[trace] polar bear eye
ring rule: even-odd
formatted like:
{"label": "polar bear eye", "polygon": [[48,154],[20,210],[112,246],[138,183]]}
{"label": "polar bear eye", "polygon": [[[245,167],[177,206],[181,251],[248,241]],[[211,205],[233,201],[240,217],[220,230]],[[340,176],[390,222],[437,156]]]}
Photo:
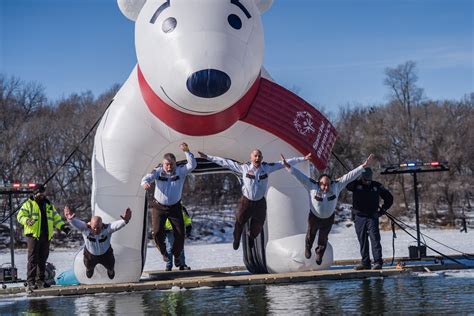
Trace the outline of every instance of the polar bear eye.
{"label": "polar bear eye", "polygon": [[230,14],[227,19],[231,27],[237,30],[241,28],[242,26],[242,22],[240,18],[236,15],[234,14]]}
{"label": "polar bear eye", "polygon": [[168,33],[173,31],[175,28],[177,24],[176,18],[170,17],[163,21],[162,26],[162,30],[164,33]]}

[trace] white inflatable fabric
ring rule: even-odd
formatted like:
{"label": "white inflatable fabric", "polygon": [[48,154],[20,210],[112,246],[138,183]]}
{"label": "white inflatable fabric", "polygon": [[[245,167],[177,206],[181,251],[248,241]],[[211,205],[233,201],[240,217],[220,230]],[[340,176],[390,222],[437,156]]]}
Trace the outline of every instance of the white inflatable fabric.
{"label": "white inflatable fabric", "polygon": [[[193,153],[199,151],[244,162],[248,161],[250,152],[256,148],[261,149],[266,162],[278,160],[281,152],[287,157],[302,156],[294,147],[268,132],[239,120],[223,131],[196,136],[176,131],[150,111],[151,104],[145,103],[138,78],[140,74],[159,99],[169,107],[182,113],[195,115],[195,124],[199,125],[201,116],[223,112],[246,97],[261,74],[264,48],[263,33],[260,14],[271,6],[272,1],[262,0],[118,0],[119,7],[127,18],[136,21],[135,42],[138,64],[115,97],[97,129],[92,160],[93,185],[92,190],[92,206],[94,214],[102,217],[105,224],[117,220],[126,208],[130,207],[133,213],[130,223],[111,237],[116,260],[114,280],[110,280],[102,266],[98,265],[91,279],[86,278],[81,251],[75,258],[74,271],[77,278],[83,284],[138,281],[141,275],[146,253],[146,222],[145,191],[140,185],[141,178],[160,162],[165,153],[172,151],[180,161],[185,158],[178,145],[185,141]],[[306,232],[309,203],[307,191],[284,170],[271,174],[267,196],[267,266],[271,272],[287,272],[318,268],[315,263],[304,259],[304,238],[297,237]],[[330,264],[332,258],[329,246],[323,266]],[[299,166],[308,173],[308,163]]]}
{"label": "white inflatable fabric", "polygon": [[317,245],[317,239],[312,249],[312,255],[310,259],[306,259],[304,255],[305,248],[300,245],[304,245],[306,234],[300,234],[269,241],[266,246],[266,260],[272,262],[271,268],[269,268],[269,271],[274,273],[286,271],[299,271],[318,270],[325,269],[331,266],[333,262],[333,250],[329,242],[325,251],[321,265],[315,265],[315,251],[314,249]]}

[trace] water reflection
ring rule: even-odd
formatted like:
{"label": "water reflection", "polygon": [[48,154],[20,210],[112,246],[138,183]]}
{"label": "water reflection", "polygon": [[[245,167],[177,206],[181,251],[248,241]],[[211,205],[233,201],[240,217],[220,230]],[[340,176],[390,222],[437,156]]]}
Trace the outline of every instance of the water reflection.
{"label": "water reflection", "polygon": [[412,314],[467,313],[474,310],[474,273],[467,277],[445,277],[441,275],[418,277],[375,278],[363,280],[329,281],[283,285],[212,288],[204,288],[189,290],[154,291],[130,293],[104,294],[76,297],[30,298],[0,298],[0,314],[37,314],[60,315],[74,314],[91,315],[147,315],[151,314],[170,315],[235,315],[262,315],[266,314],[279,315],[346,314],[380,314],[385,313]]}
{"label": "water reflection", "polygon": [[151,291],[143,294],[144,309],[146,313],[158,313],[162,315],[169,315],[224,314],[264,314],[267,309],[267,301],[262,297],[265,290],[265,286],[253,286],[251,287],[239,287],[235,288],[231,287],[208,289],[179,290],[163,291]]}
{"label": "water reflection", "polygon": [[363,313],[382,313],[386,311],[385,306],[387,305],[385,304],[386,296],[384,290],[384,278],[378,278],[374,279],[363,280],[360,284],[360,290],[359,311]]}
{"label": "water reflection", "polygon": [[[74,305],[74,314],[93,314],[98,315],[111,314],[115,315],[119,314],[134,315],[145,315],[144,309],[145,303],[142,295],[138,295],[129,293],[121,293],[116,295],[106,294],[100,294],[89,296],[76,297],[73,301]],[[71,298],[62,298],[66,303],[70,301]]]}
{"label": "water reflection", "polygon": [[163,293],[157,297],[157,303],[147,299],[150,295],[145,296],[144,300],[147,304],[144,306],[155,306],[156,309],[153,308],[148,311],[153,312],[159,311],[160,314],[165,315],[185,315],[190,313],[186,305],[186,300],[188,296],[180,291],[169,291]]}
{"label": "water reflection", "polygon": [[53,312],[55,310],[50,305],[47,300],[42,299],[38,300],[39,299],[34,299],[32,300],[27,300],[28,304],[27,311],[28,314],[43,314],[41,313],[49,314]]}

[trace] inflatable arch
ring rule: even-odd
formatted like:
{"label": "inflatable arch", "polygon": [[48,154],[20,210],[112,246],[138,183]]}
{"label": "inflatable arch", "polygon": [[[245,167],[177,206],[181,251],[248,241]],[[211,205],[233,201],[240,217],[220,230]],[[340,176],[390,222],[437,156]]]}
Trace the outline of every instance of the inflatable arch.
{"label": "inflatable arch", "polygon": [[[262,66],[264,43],[261,14],[272,6],[271,0],[118,0],[119,8],[126,17],[135,22],[135,45],[138,62],[128,79],[118,92],[100,124],[95,137],[92,170],[93,175],[92,206],[94,214],[103,217],[104,222],[115,221],[127,206],[133,210],[133,218],[126,227],[113,235],[112,244],[116,258],[116,278],[110,281],[101,265],[97,266],[93,278],[86,279],[81,251],[76,257],[73,270],[80,283],[134,282],[140,279],[146,255],[146,221],[145,192],[140,185],[141,178],[161,160],[164,153],[173,151],[181,160],[185,157],[178,147],[181,142],[187,142],[194,153],[198,151],[247,162],[251,149],[260,148],[266,161],[277,161],[281,152],[288,157],[299,156],[312,152],[312,162],[319,169],[324,169],[336,137],[336,130],[315,108],[297,96],[273,82]],[[265,229],[254,249],[249,249],[244,241],[244,261],[251,272],[287,272],[322,268],[332,263],[332,250],[328,248],[321,266],[315,265],[314,258],[304,259],[304,234],[306,230],[309,199],[306,190],[284,170],[271,174],[267,196],[267,220]],[[309,172],[309,164],[298,166]]]}

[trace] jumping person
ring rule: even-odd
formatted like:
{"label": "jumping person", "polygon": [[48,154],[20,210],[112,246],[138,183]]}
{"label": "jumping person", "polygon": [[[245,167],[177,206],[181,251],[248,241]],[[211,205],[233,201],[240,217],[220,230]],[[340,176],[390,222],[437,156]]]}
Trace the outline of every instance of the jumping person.
{"label": "jumping person", "polygon": [[[353,192],[353,209],[352,209],[355,227],[356,232],[360,246],[360,252],[362,259],[361,263],[353,268],[357,270],[371,269],[371,265],[369,253],[369,237],[372,250],[374,264],[373,269],[378,270],[382,269],[383,264],[382,255],[382,247],[380,241],[379,218],[390,208],[393,203],[393,196],[381,183],[372,180],[372,172],[371,168],[366,168],[363,172],[360,178],[352,182],[347,185],[347,190]],[[380,207],[380,197],[384,203]]]}
{"label": "jumping person", "polygon": [[[242,188],[242,195],[239,207],[236,212],[236,218],[233,235],[233,247],[235,251],[239,248],[241,236],[245,223],[250,220],[249,245],[253,248],[254,240],[261,232],[266,218],[266,205],[265,194],[267,190],[269,174],[283,168],[283,162],[268,163],[264,162],[262,152],[258,149],[254,149],[250,155],[250,162],[241,164],[232,160],[214,156],[210,156],[202,152],[198,152],[202,158],[204,158],[238,173],[242,174],[243,179]],[[294,164],[310,159],[311,153],[304,157],[291,158],[287,163]]]}
{"label": "jumping person", "polygon": [[171,153],[164,154],[162,163],[149,174],[143,177],[141,184],[145,190],[151,189],[151,182],[155,180],[155,187],[154,198],[151,204],[153,209],[152,214],[153,237],[157,247],[162,255],[164,262],[168,261],[165,242],[165,224],[168,217],[173,229],[175,238],[172,249],[176,268],[180,266],[179,258],[184,246],[185,232],[185,227],[182,212],[181,198],[185,179],[188,174],[198,165],[187,144],[183,142],[180,147],[186,155],[187,163],[186,165],[177,166],[175,155]]}
{"label": "jumping person", "polygon": [[[168,258],[168,262],[166,262],[166,266],[165,271],[171,271],[173,263],[172,248],[175,240],[174,231],[172,227],[171,222],[167,218],[165,226],[165,235],[166,249]],[[185,227],[186,237],[190,238],[192,229],[192,220],[188,213],[186,208],[182,205],[182,213]],[[186,265],[185,258],[184,246],[179,257],[179,270],[191,270],[191,268]]]}
{"label": "jumping person", "polygon": [[23,225],[27,243],[28,252],[27,275],[27,285],[29,290],[40,288],[46,288],[51,286],[45,280],[46,263],[49,255],[50,240],[52,239],[55,228],[69,234],[70,228],[64,222],[52,203],[47,199],[45,194],[46,188],[42,185],[37,185],[33,192],[33,196],[23,203],[17,216],[18,222]]}
{"label": "jumping person", "polygon": [[75,218],[75,214],[66,206],[64,209],[64,215],[70,224],[81,232],[85,242],[83,262],[86,268],[86,278],[92,278],[96,264],[102,264],[107,270],[107,274],[110,279],[114,279],[115,273],[114,267],[115,265],[115,259],[112,248],[110,244],[111,240],[111,235],[125,226],[131,218],[132,211],[128,208],[127,208],[121,218],[123,219],[107,224],[103,224],[101,216],[93,216],[88,224],[80,220]]}
{"label": "jumping person", "polygon": [[334,214],[339,195],[346,185],[358,177],[369,164],[373,157],[372,153],[364,163],[335,181],[331,181],[331,177],[327,174],[321,174],[317,182],[289,164],[281,154],[281,157],[286,169],[299,181],[304,185],[310,196],[310,210],[308,218],[308,228],[305,241],[305,256],[307,259],[311,258],[313,243],[317,232],[319,231],[318,244],[315,250],[316,256],[316,262],[319,266],[322,262],[323,256],[327,246],[328,236],[334,222]]}

